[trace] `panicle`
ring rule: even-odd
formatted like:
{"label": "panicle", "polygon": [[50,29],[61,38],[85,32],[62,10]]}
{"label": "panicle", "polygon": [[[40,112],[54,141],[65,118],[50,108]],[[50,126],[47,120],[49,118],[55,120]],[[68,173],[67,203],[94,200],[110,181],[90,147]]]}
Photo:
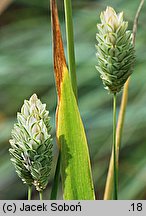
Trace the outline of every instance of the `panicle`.
{"label": "panicle", "polygon": [[52,141],[50,133],[51,128],[50,123],[49,113],[46,109],[46,104],[42,104],[40,100],[38,99],[36,94],[33,94],[29,100],[25,100],[20,112],[17,113],[17,123],[15,124],[11,134],[13,136],[10,140],[11,147],[9,150],[11,156],[11,160],[15,167],[17,174],[21,178],[23,182],[30,186],[34,185],[38,191],[44,190],[47,184],[51,168],[52,158]]}
{"label": "panicle", "polygon": [[131,31],[127,30],[128,24],[128,22],[124,21],[123,18],[123,12],[117,14],[112,7],[107,7],[105,11],[101,13],[100,20],[101,18],[101,23],[97,25],[98,32],[96,36],[97,42],[98,42],[96,46],[97,50],[96,56],[97,54],[98,63],[96,67],[99,73],[105,87],[108,91],[112,93],[116,93],[120,91],[128,78],[131,74],[133,70],[133,66],[135,59],[134,51],[134,47],[132,41],[132,35]]}

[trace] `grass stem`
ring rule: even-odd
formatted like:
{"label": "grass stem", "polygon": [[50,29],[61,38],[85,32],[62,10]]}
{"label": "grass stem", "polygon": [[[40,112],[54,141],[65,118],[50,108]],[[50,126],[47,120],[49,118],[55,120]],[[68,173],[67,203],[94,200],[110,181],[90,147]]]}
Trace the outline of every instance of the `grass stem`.
{"label": "grass stem", "polygon": [[31,200],[32,188],[31,186],[28,186],[28,200]]}
{"label": "grass stem", "polygon": [[77,100],[77,84],[76,71],[75,58],[74,43],[74,39],[73,24],[72,11],[72,7],[71,0],[64,0],[65,19],[66,27],[66,32],[67,44],[68,58],[68,62],[69,70],[71,79],[72,87],[76,98]]}
{"label": "grass stem", "polygon": [[39,196],[40,200],[43,200],[43,194],[41,190],[39,193]]}
{"label": "grass stem", "polygon": [[116,200],[118,199],[118,172],[117,161],[117,157],[116,142],[116,97],[117,99],[116,92],[113,96],[113,144],[114,160],[114,165],[113,163],[114,167],[114,198],[113,196],[114,200]]}

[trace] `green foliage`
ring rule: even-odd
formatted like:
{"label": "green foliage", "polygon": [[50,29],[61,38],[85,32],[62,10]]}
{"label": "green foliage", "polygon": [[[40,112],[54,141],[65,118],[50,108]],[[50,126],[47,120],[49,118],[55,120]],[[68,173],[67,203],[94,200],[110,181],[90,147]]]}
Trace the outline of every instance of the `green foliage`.
{"label": "green foliage", "polygon": [[78,109],[76,100],[71,87],[71,83],[68,74],[65,74],[64,81],[62,85],[62,99],[59,107],[58,114],[58,134],[59,142],[61,146],[61,168],[63,183],[64,198],[68,200],[94,200],[94,191],[91,174],[90,162],[87,143],[86,137],[83,126]]}
{"label": "green foliage", "polygon": [[[35,92],[46,102],[50,112],[53,138],[53,144],[55,144],[55,118],[54,114],[56,105],[56,96],[52,64],[50,23],[50,19],[46,10],[42,10],[41,1],[39,1],[38,7],[34,7],[36,1],[28,1],[27,7],[19,1],[21,7],[17,10],[15,2],[12,5],[1,17],[0,22],[0,99],[0,192],[0,199],[26,199],[26,191],[24,186],[15,173],[8,154],[10,134],[16,117],[16,113],[20,108],[24,99],[29,97]],[[97,72],[95,68],[97,61],[95,54],[95,48],[94,44],[96,43],[95,35],[97,31],[96,26],[100,12],[110,3],[106,0],[101,1],[73,1],[74,6],[73,10],[75,38],[75,49],[77,65],[77,74],[79,97],[79,106],[87,134],[92,163],[92,168],[94,176],[95,189],[98,193],[98,198],[102,200],[112,144],[111,141],[112,125],[111,100],[107,93],[103,91],[103,84],[97,77]],[[124,129],[124,133],[120,156],[119,191],[119,199],[146,199],[146,183],[145,185],[146,174],[145,170],[146,160],[145,154],[146,150],[146,110],[145,106],[146,102],[146,78],[145,74],[146,62],[146,50],[145,46],[146,42],[146,27],[145,23],[146,17],[146,3],[141,13],[136,42],[136,63],[134,71],[131,78],[129,93],[129,98]],[[129,24],[129,29],[132,29],[133,19],[140,0],[125,0],[111,0],[110,5],[115,8],[117,12],[124,11],[125,17]],[[44,194],[44,198],[49,199],[48,194],[52,181],[53,173],[52,171],[46,193]],[[56,161],[57,150],[54,147],[54,153],[55,157],[53,162]],[[62,199],[62,193],[59,189],[58,199]],[[120,94],[117,102],[119,107]],[[64,31],[65,27],[62,23],[62,30]],[[33,192],[34,198],[39,198]],[[75,4],[80,4],[79,9]],[[35,3],[31,7],[31,2]]]}
{"label": "green foliage", "polygon": [[[62,41],[62,36],[60,28],[56,2],[57,1],[53,0],[51,2],[52,33],[53,35],[53,47],[54,67],[54,71],[56,82],[56,86],[58,97],[58,102],[56,116],[56,129],[57,141],[59,149],[61,156],[61,173],[63,189],[63,195],[64,199],[69,200],[94,200],[95,198],[92,178],[90,161],[88,148],[86,136],[83,125],[78,108],[76,97],[71,81],[65,59],[63,42]],[[73,86],[76,87],[76,85]]]}

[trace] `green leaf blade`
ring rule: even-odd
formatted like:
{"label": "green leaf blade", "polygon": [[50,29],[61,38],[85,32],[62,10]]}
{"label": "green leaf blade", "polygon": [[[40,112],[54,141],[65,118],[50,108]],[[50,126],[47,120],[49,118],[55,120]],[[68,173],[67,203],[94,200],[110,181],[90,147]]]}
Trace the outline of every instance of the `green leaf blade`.
{"label": "green leaf blade", "polygon": [[83,125],[78,108],[77,104],[71,85],[71,84],[67,69],[64,75],[64,79],[61,86],[61,96],[60,103],[58,111],[58,127],[57,136],[59,140],[61,147],[61,170],[63,185],[64,194],[64,198],[68,200],[69,199],[94,200],[94,192],[91,174],[91,170],[90,163],[88,148],[86,137]]}
{"label": "green leaf blade", "polygon": [[69,200],[95,200],[93,185],[89,155],[87,142],[85,133],[83,125],[78,108],[77,102],[73,91],[71,82],[66,64],[63,45],[60,28],[57,8],[55,0],[51,0],[51,15],[52,19],[53,41],[54,65],[55,78],[56,80],[56,85],[58,97],[58,103],[56,121],[57,139],[58,143],[61,153],[61,172],[63,188],[64,199]]}

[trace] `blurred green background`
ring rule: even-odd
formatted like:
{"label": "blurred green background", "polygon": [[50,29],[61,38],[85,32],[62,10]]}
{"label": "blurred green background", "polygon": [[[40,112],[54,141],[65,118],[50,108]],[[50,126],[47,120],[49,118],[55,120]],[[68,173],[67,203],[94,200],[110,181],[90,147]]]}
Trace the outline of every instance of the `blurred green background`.
{"label": "blurred green background", "polygon": [[[8,141],[11,135],[11,130],[16,119],[16,115],[23,103],[24,99],[28,99],[33,93],[37,93],[42,102],[47,104],[51,117],[51,122],[53,126],[52,132],[54,139],[54,163],[49,183],[44,195],[44,199],[49,199],[50,191],[52,184],[57,153],[57,148],[55,140],[55,112],[57,101],[53,71],[52,60],[51,34],[49,4],[49,0],[8,0],[0,0],[0,199],[27,199],[27,188],[18,177],[10,161],[8,150],[10,146]],[[116,11],[124,11],[125,19],[129,21],[129,29],[132,29],[133,21],[140,0],[113,0],[109,1],[105,0],[89,0],[72,0],[73,6],[73,12],[75,40],[75,47],[77,71],[77,75],[79,99],[79,106],[80,110],[87,134],[91,158],[95,189],[97,198],[102,200],[104,190],[111,150],[112,140],[112,96],[108,95],[107,91],[103,89],[103,85],[95,68],[96,63],[95,48],[96,41],[95,37],[97,29],[96,25],[99,20],[100,11],[105,9],[107,5],[114,7]],[[145,3],[140,17],[136,42],[136,62],[133,74],[130,81],[129,98],[123,134],[120,156],[119,187],[119,199],[146,199],[146,26],[145,22],[146,18],[146,5]],[[65,48],[66,50],[65,28],[64,21],[63,0],[58,2],[61,25]],[[33,190],[33,199],[38,199],[38,194]],[[62,199],[61,184],[60,186],[58,199]],[[121,98],[121,92],[118,96],[118,111]],[[11,3],[3,10],[4,2]]]}

